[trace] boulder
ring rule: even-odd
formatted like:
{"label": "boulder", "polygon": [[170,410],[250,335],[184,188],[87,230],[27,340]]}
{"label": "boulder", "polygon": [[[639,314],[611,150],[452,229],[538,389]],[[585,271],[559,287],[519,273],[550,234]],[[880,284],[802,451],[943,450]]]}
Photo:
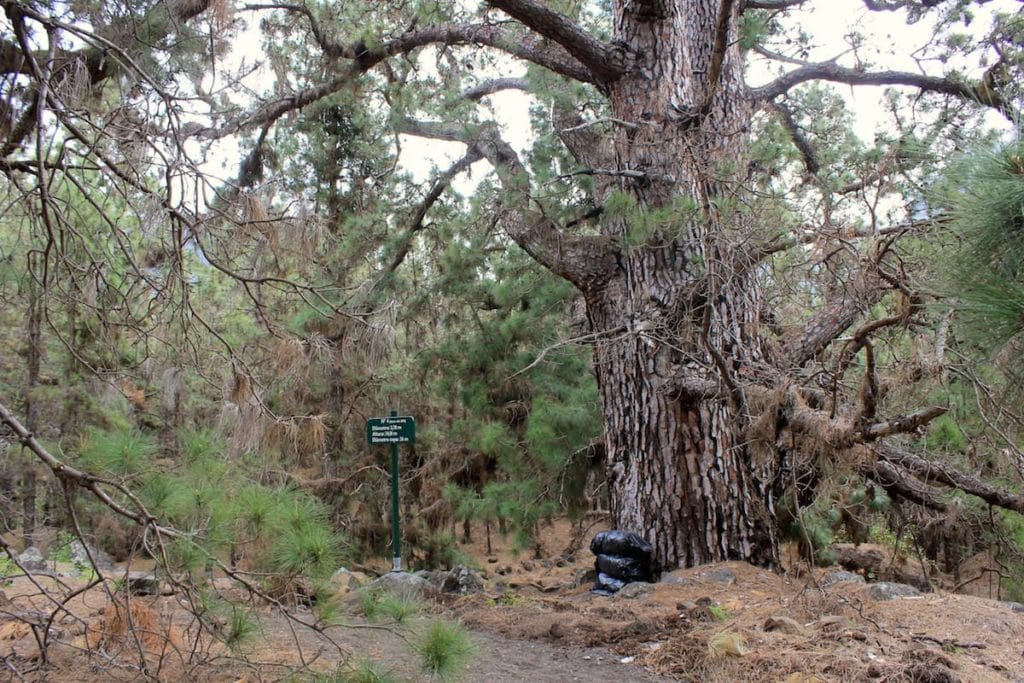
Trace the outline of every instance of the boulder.
{"label": "boulder", "polygon": [[868,589],[868,594],[872,599],[880,601],[890,600],[896,598],[916,597],[921,595],[920,591],[915,587],[905,584],[890,582],[879,582],[870,585]]}
{"label": "boulder", "polygon": [[36,546],[29,546],[25,551],[18,556],[18,561],[26,570],[33,571],[39,571],[47,568],[47,563],[41,551]]}
{"label": "boulder", "polygon": [[654,584],[645,582],[632,582],[625,585],[615,593],[615,598],[628,599],[635,599],[652,592],[654,588]]}
{"label": "boulder", "polygon": [[360,572],[352,572],[345,568],[340,568],[330,577],[329,584],[336,597],[340,598],[357,589],[363,585],[367,580],[366,576]]}
{"label": "boulder", "polygon": [[827,587],[839,583],[857,583],[864,584],[865,580],[863,576],[852,572],[840,570],[828,572],[822,579],[820,583],[821,587]]}
{"label": "boulder", "polygon": [[660,579],[662,583],[673,585],[692,585],[694,582],[692,578],[683,575],[684,570],[678,570],[678,569],[671,572],[663,572]]}
{"label": "boulder", "polygon": [[766,619],[763,626],[763,630],[767,632],[774,631],[778,631],[793,635],[801,635],[804,631],[803,626],[793,619],[786,616],[773,616]]}
{"label": "boulder", "polygon": [[172,595],[174,591],[170,584],[160,579],[152,572],[138,571],[129,571],[126,576],[121,576],[125,580],[125,584],[130,594],[138,596],[151,596]]}
{"label": "boulder", "polygon": [[404,572],[392,572],[384,574],[365,585],[368,590],[383,590],[403,598],[413,600],[426,597],[435,597],[439,592],[435,585],[421,576]]}
{"label": "boulder", "polygon": [[108,554],[89,544],[84,543],[81,539],[77,539],[69,545],[69,552],[70,560],[73,564],[86,567],[92,567],[90,560],[90,554],[98,569],[109,569],[113,567],[113,558]]}
{"label": "boulder", "polygon": [[573,584],[573,588],[592,583],[596,580],[597,572],[593,567],[585,567],[577,570],[574,575]]}
{"label": "boulder", "polygon": [[459,565],[455,567],[450,571],[443,575],[439,587],[442,592],[447,593],[452,593],[460,595],[465,595],[482,592],[484,587],[482,582],[478,576],[467,567]]}
{"label": "boulder", "polygon": [[715,583],[732,584],[736,583],[737,579],[736,575],[729,568],[719,568],[706,573],[702,575],[702,578]]}
{"label": "boulder", "polygon": [[899,555],[894,556],[891,549],[885,546],[864,543],[859,545],[851,544],[836,544],[832,546],[837,555],[837,563],[844,569],[883,581],[897,582],[912,585],[923,591],[932,591],[929,574],[919,561]]}

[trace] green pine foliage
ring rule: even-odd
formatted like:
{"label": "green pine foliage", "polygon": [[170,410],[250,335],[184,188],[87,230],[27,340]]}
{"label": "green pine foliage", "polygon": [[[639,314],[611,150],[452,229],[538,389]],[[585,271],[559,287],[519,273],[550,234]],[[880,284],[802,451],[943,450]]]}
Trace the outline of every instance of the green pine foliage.
{"label": "green pine foliage", "polygon": [[259,631],[259,625],[253,612],[233,604],[229,608],[228,616],[224,630],[222,642],[233,651],[239,651],[249,646]]}
{"label": "green pine foliage", "polygon": [[868,540],[868,533],[875,523],[886,524],[884,515],[889,511],[892,500],[882,488],[874,485],[867,486],[855,478],[842,482],[831,491],[820,493],[810,504],[802,507],[797,504],[793,495],[788,493],[781,499],[778,508],[778,518],[783,538],[797,543],[801,556],[819,566],[833,565],[839,558],[832,544],[842,541],[864,542]]}
{"label": "green pine foliage", "polygon": [[[231,467],[224,457],[224,442],[207,431],[181,433],[176,458],[158,459],[160,449],[154,437],[136,429],[109,429],[91,428],[83,438],[77,464],[102,476],[130,483],[147,509],[164,523],[186,532],[185,537],[172,540],[165,545],[171,571],[196,573],[209,568],[216,559],[225,562],[244,557],[250,569],[271,575],[306,576],[316,579],[328,577],[340,564],[346,543],[332,523],[327,505],[293,486],[269,486],[253,480],[240,462]],[[88,500],[83,503],[90,510],[97,506]]]}
{"label": "green pine foliage", "polygon": [[384,591],[371,589],[361,591],[359,596],[361,609],[365,617],[372,622],[382,621],[400,625],[406,624],[412,617],[416,616],[422,612],[422,605],[415,599],[409,596],[397,594],[390,591]]}
{"label": "green pine foliage", "polygon": [[350,668],[338,673],[337,677],[333,679],[336,683],[397,683],[402,679],[390,669],[381,663],[364,657],[355,661]]}
{"label": "green pine foliage", "polygon": [[472,656],[473,648],[468,632],[459,623],[437,620],[433,620],[415,643],[414,647],[420,658],[420,664],[423,671],[443,681],[455,680],[461,673]]}
{"label": "green pine foliage", "polygon": [[139,475],[152,468],[154,459],[158,451],[158,447],[153,437],[133,428],[111,430],[91,429],[87,432],[79,455],[82,465],[91,471],[116,478],[129,477]]}
{"label": "green pine foliage", "polygon": [[[1024,143],[1018,131],[1018,137],[1011,143],[984,143],[952,165],[945,177],[932,192],[934,200],[948,218],[950,227],[960,243],[947,260],[948,273],[944,283],[958,312],[962,331],[983,350],[1004,349],[1016,339],[1024,328]],[[1018,348],[1013,354],[1019,358],[1021,354]]]}
{"label": "green pine foliage", "polygon": [[925,438],[925,446],[930,451],[942,450],[963,452],[967,449],[968,443],[967,438],[952,416],[947,413],[934,420],[929,426]]}
{"label": "green pine foliage", "polygon": [[[494,237],[461,230],[458,219],[446,225],[438,275],[431,287],[415,294],[412,308],[442,306],[440,323],[417,336],[421,349],[414,369],[401,368],[402,383],[389,386],[390,390],[407,394],[417,386],[422,390],[421,425],[429,425],[416,449],[430,454],[422,472],[454,472],[441,494],[456,520],[514,533],[518,544],[527,545],[537,523],[543,518],[576,508],[583,489],[569,463],[570,456],[601,432],[599,405],[587,347],[561,341],[573,335],[559,319],[573,304],[572,288],[536,267],[524,253]],[[445,567],[452,559],[451,553],[437,547],[434,529],[417,535],[422,555]]]}
{"label": "green pine foliage", "polygon": [[273,540],[266,555],[268,568],[279,573],[324,578],[328,576],[340,565],[340,544],[339,537],[330,524],[326,506],[300,492],[285,488],[275,493],[279,501],[278,506],[273,510],[268,529]]}

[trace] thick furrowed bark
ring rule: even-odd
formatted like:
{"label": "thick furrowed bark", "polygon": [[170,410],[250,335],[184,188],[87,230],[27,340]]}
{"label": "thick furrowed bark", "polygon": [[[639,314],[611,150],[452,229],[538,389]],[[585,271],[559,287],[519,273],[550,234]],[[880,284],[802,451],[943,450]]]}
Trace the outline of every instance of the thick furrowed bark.
{"label": "thick furrowed bark", "polygon": [[620,458],[611,462],[612,513],[618,526],[638,532],[653,544],[662,566],[691,566],[718,561],[740,559],[771,567],[778,563],[774,516],[767,503],[771,498],[761,485],[766,473],[751,467],[746,448],[735,441],[734,421],[727,406],[707,404],[687,408],[644,386],[636,403],[605,413],[609,420],[608,445]]}
{"label": "thick furrowed bark", "polygon": [[[743,96],[739,52],[726,36],[735,36],[735,9],[730,2],[700,1],[641,5],[622,3],[615,18],[618,42],[632,47],[643,65],[611,84],[609,95],[615,119],[638,124],[615,132],[615,157],[619,168],[644,173],[643,181],[622,177],[618,189],[634,196],[642,210],[660,208],[686,196],[699,209],[696,217],[681,216],[675,234],[658,234],[621,254],[618,273],[600,290],[585,293],[593,329],[625,329],[626,336],[597,345],[594,359],[603,402],[612,512],[616,525],[642,535],[655,547],[656,559],[664,568],[740,558],[768,566],[778,563],[772,485],[774,465],[756,461],[746,442],[745,400],[733,374],[760,359],[761,341],[756,334],[762,296],[755,282],[733,278],[725,255],[732,251],[727,234],[738,234],[717,206],[724,193],[721,183],[742,158],[749,108]],[[678,394],[680,376],[721,386],[718,396],[697,398]],[[604,219],[601,230],[612,239],[627,237],[634,226],[629,217]]]}
{"label": "thick furrowed bark", "polygon": [[[685,252],[642,247],[622,255],[623,272],[598,293],[586,297],[594,329],[623,328],[630,333],[596,346],[595,364],[604,407],[606,448],[613,517],[617,526],[643,535],[655,548],[657,561],[664,567],[687,566],[739,558],[769,567],[778,564],[773,491],[774,463],[756,459],[747,444],[744,400],[733,396],[732,370],[759,357],[759,340],[755,337],[758,293],[754,285],[716,292],[714,304],[662,307],[660,301],[677,302],[690,295],[693,286],[713,277],[684,256]],[[698,399],[679,395],[677,379],[682,372],[720,384],[722,392]]]}

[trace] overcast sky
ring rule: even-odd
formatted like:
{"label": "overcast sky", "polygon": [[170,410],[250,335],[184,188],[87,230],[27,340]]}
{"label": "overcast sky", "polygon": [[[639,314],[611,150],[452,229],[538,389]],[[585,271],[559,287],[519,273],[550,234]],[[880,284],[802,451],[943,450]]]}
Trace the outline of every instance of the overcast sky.
{"label": "overcast sky", "polygon": [[[884,68],[920,72],[922,64],[914,60],[910,54],[929,41],[932,22],[925,20],[909,26],[904,23],[902,12],[869,12],[859,0],[820,0],[809,2],[807,9],[793,9],[786,21],[787,26],[803,25],[813,37],[816,47],[809,57],[815,62],[842,56],[839,63],[853,64],[847,37],[853,29],[866,36],[866,44],[860,55]],[[437,168],[445,168],[464,153],[463,145],[404,137],[400,164],[418,181],[427,182]],[[492,95],[480,102],[504,128],[506,138],[522,151],[531,138],[529,118],[530,96],[513,91]],[[885,88],[877,87],[840,87],[841,91],[857,115],[856,132],[864,141],[870,141],[878,127],[885,124],[886,117],[878,104]],[[248,11],[244,16],[249,28],[240,34],[231,61],[237,65],[237,60],[258,61],[261,54],[257,14]],[[994,11],[1017,12],[1022,8],[1020,0],[992,0],[983,6],[975,8],[976,18],[964,31],[982,35],[990,26],[990,13]],[[216,158],[214,174],[231,178],[237,171],[238,147],[232,140],[226,142],[211,158]],[[273,82],[273,74],[266,67],[252,74],[247,83],[256,93],[269,92]],[[924,64],[930,73],[938,76],[953,65],[976,77],[985,70],[976,62],[954,65]],[[464,176],[455,186],[464,193],[470,190],[486,172],[486,162],[477,162],[469,177]],[[756,60],[751,60],[749,79],[753,85],[768,80],[775,74]],[[521,76],[525,67],[510,59],[502,76]],[[995,114],[989,119],[994,126],[1007,125],[1001,116]],[[425,68],[431,68],[433,60],[423,56],[421,60]]]}

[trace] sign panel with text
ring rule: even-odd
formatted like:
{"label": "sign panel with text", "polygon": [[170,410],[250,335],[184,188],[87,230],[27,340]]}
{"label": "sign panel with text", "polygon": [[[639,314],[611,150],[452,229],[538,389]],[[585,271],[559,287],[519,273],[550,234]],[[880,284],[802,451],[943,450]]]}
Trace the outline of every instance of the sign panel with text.
{"label": "sign panel with text", "polygon": [[410,416],[391,416],[368,419],[366,425],[366,437],[368,445],[380,445],[410,443],[415,443],[415,419]]}

